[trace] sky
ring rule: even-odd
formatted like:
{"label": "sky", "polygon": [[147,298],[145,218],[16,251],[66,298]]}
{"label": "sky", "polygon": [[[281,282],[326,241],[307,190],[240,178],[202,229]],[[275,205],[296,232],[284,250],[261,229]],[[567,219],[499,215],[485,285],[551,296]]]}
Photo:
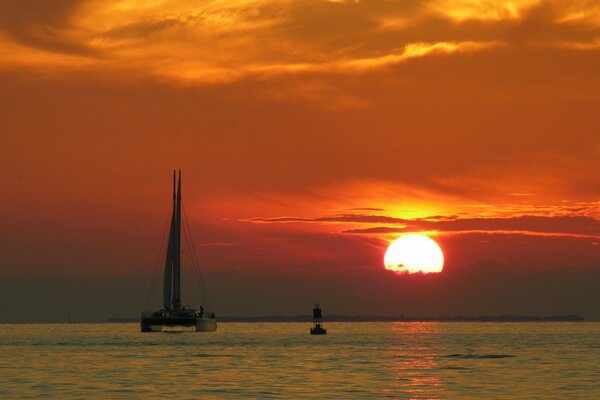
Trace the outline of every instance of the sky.
{"label": "sky", "polygon": [[[210,301],[217,315],[292,315],[309,313],[313,303],[322,303],[325,314],[438,316],[518,314],[534,315],[577,314],[600,321],[600,25],[600,5],[595,1],[539,1],[227,0],[2,0],[0,12],[0,322],[44,322],[65,320],[68,311],[78,321],[101,321],[111,317],[130,317],[160,301],[153,277],[161,267],[160,250],[169,213],[172,169],[182,169],[184,206]],[[383,257],[389,242],[406,233],[424,233],[440,244],[445,256],[444,271],[438,274],[397,274],[384,268]],[[185,260],[190,248],[184,250],[183,299],[193,306],[199,301],[193,268]]]}

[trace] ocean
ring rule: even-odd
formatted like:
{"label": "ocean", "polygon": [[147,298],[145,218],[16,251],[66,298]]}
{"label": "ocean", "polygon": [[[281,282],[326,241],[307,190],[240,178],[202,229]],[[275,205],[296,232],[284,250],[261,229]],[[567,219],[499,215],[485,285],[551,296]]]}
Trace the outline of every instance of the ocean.
{"label": "ocean", "polygon": [[442,399],[465,398],[513,399],[517,398],[600,399],[600,323],[590,322],[568,323],[438,323],[329,323],[325,322],[327,336],[309,336],[310,323],[221,323],[216,333],[140,333],[138,323],[100,324],[0,324],[0,399],[37,398],[115,399],[126,398],[210,399],[265,398],[357,398]]}

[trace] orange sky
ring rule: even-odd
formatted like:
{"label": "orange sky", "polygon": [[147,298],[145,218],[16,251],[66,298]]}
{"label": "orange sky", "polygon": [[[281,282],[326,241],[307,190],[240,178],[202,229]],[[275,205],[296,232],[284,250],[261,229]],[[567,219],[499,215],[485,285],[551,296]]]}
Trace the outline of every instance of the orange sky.
{"label": "orange sky", "polygon": [[[97,282],[97,299],[81,303],[98,310],[90,319],[118,314],[114,307],[102,312],[102,292],[114,290],[113,282],[149,281],[169,206],[171,169],[183,169],[184,200],[201,258],[207,266],[209,292],[220,314],[301,313],[319,298],[337,312],[350,314],[361,307],[372,314],[579,313],[598,319],[599,287],[588,284],[600,275],[600,7],[595,1],[489,1],[261,0],[195,1],[5,0],[0,3],[0,184],[0,274],[11,291],[0,294],[26,302],[44,287],[48,303],[60,309],[76,294],[56,296],[51,279]],[[426,281],[384,272],[382,262],[386,244],[402,232],[429,232],[443,247],[447,261],[444,275]],[[485,303],[473,284],[493,292],[504,278],[511,283],[509,301],[499,294]],[[133,290],[122,282],[122,302],[145,297],[146,286]],[[442,306],[434,293],[461,293],[453,304]],[[322,279],[314,298],[302,299],[304,289]],[[276,297],[290,296],[283,310],[271,305]],[[430,292],[421,289],[422,301],[413,298],[423,285],[439,285]],[[251,286],[234,281],[237,273]]]}

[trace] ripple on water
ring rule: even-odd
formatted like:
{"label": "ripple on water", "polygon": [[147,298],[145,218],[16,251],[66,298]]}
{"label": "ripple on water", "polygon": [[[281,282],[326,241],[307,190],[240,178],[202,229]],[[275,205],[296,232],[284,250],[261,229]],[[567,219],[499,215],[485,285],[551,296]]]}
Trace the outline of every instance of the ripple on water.
{"label": "ripple on water", "polygon": [[50,325],[24,325],[0,326],[0,398],[56,397],[66,389],[74,397],[90,399],[151,397],[186,398],[426,398],[512,398],[516,397],[599,398],[600,354],[600,323],[556,324],[400,323],[329,323],[327,337],[316,340],[308,335],[305,324],[251,324],[223,323],[217,332],[208,334],[181,333],[174,335],[138,333],[138,324]]}
{"label": "ripple on water", "polygon": [[505,354],[450,354],[448,355],[443,355],[438,357],[443,358],[448,358],[469,359],[493,359],[512,358],[517,356]]}

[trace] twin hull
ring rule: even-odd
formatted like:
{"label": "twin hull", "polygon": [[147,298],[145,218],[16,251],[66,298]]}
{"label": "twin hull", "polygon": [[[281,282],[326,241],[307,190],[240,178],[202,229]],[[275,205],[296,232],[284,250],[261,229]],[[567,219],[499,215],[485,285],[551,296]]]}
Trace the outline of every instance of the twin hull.
{"label": "twin hull", "polygon": [[176,317],[172,316],[160,317],[154,316],[146,317],[142,313],[141,324],[141,332],[157,332],[180,331],[205,332],[211,332],[216,331],[217,327],[216,320],[212,318],[196,317]]}

